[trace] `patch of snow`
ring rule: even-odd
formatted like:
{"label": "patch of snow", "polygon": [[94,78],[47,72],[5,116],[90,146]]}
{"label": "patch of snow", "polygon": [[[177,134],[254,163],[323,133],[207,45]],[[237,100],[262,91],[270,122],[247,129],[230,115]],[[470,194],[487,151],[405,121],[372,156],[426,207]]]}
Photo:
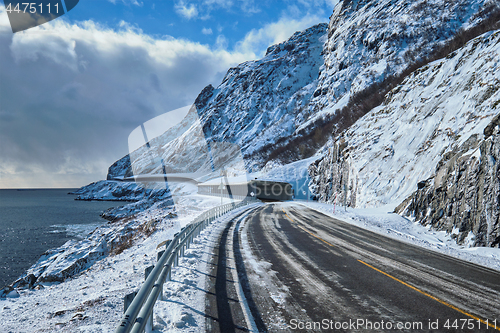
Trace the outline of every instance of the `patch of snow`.
{"label": "patch of snow", "polygon": [[[438,60],[412,73],[386,96],[384,103],[361,118],[337,139],[346,141],[353,169],[357,170],[359,179],[356,196],[356,207],[374,207],[401,202],[416,190],[418,182],[428,179],[434,174],[436,166],[445,153],[462,144],[473,135],[483,136],[483,130],[498,113],[497,102],[500,98],[500,73],[497,69],[500,55],[500,31],[487,33],[471,41],[445,59]],[[478,149],[472,154],[479,157]]]}

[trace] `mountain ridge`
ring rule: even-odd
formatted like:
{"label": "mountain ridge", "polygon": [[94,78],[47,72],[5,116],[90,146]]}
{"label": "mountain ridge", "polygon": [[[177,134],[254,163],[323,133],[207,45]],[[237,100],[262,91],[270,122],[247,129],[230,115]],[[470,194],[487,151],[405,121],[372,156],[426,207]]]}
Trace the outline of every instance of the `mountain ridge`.
{"label": "mountain ridge", "polygon": [[[231,142],[241,149],[246,171],[270,170],[274,167],[317,155],[309,170],[312,180],[310,188],[316,198],[324,202],[331,202],[334,194],[343,192],[347,203],[353,206],[394,204],[402,202],[410,195],[418,182],[431,176],[440,155],[464,142],[451,140],[459,131],[470,131],[469,135],[479,133],[496,112],[493,108],[460,113],[460,120],[445,128],[435,127],[423,136],[428,138],[409,150],[412,157],[394,162],[397,168],[375,172],[348,156],[371,150],[372,161],[395,159],[395,148],[388,143],[383,147],[353,139],[360,129],[366,138],[382,137],[390,126],[387,114],[392,114],[393,121],[402,124],[401,114],[386,110],[407,106],[403,99],[414,100],[412,108],[426,110],[428,99],[439,109],[446,102],[429,90],[437,76],[449,76],[465,90],[455,72],[460,66],[451,69],[450,64],[461,56],[465,59],[464,50],[474,53],[472,49],[485,43],[485,32],[499,28],[500,8],[498,2],[487,0],[463,0],[449,4],[438,1],[383,0],[378,2],[344,0],[336,6],[328,24],[320,24],[293,35],[287,41],[269,47],[263,59],[243,63],[230,69],[218,86],[207,85],[195,100],[193,109],[199,119],[186,125],[184,133],[173,139],[157,138],[151,141],[156,160],[162,158],[173,171],[183,165],[191,171],[209,168],[210,142]],[[132,175],[130,157],[126,156],[109,168],[108,179]],[[133,159],[143,173],[161,173],[161,167],[150,163],[151,158],[143,150]],[[411,174],[412,163],[421,163],[422,152],[430,154],[427,169]],[[423,94],[430,95],[421,100],[410,93],[414,87]],[[435,138],[442,138],[439,151],[427,142],[437,142]],[[423,127],[427,118],[422,116],[414,125]],[[386,122],[371,129],[367,125],[378,121]],[[475,80],[459,70],[468,81]],[[473,103],[474,97],[461,100]],[[470,69],[475,59],[469,58]],[[444,91],[443,96],[454,97]],[[481,87],[472,85],[482,93]],[[446,114],[440,110],[436,116]],[[470,42],[474,37],[480,42]],[[391,179],[391,171],[397,179]],[[443,80],[441,88],[447,87]],[[467,127],[463,123],[475,125]]]}

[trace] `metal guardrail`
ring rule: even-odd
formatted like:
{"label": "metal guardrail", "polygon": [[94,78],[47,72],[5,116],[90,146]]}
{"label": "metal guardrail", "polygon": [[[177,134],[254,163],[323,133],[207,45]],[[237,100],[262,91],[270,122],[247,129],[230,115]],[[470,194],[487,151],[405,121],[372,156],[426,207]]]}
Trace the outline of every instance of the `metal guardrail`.
{"label": "metal guardrail", "polygon": [[157,264],[148,275],[143,285],[130,304],[126,309],[119,326],[116,328],[115,333],[132,333],[152,332],[152,323],[153,307],[157,300],[163,298],[163,285],[165,281],[170,280],[172,267],[178,265],[179,256],[184,256],[184,251],[188,249],[194,238],[215,219],[234,209],[250,204],[256,201],[254,198],[249,200],[245,200],[237,204],[231,203],[216,207],[200,215],[192,222],[184,228],[168,243],[165,251],[158,260]]}

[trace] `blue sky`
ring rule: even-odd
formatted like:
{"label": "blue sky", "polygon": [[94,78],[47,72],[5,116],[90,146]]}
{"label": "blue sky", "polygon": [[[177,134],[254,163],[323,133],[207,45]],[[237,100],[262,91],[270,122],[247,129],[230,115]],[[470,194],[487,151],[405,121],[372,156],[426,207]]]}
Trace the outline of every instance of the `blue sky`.
{"label": "blue sky", "polygon": [[37,27],[13,34],[4,7],[0,6],[0,119],[0,188],[79,187],[106,177],[107,168],[115,161],[128,153],[128,136],[137,126],[157,116],[172,110],[192,104],[199,93],[207,84],[218,85],[229,68],[245,61],[259,59],[270,45],[286,40],[295,32],[328,20],[334,6],[332,0],[255,1],[247,0],[184,0],[162,1],[110,0],[81,0],[79,4],[66,15]]}
{"label": "blue sky", "polygon": [[104,0],[81,0],[75,9],[66,15],[65,19],[72,21],[78,21],[91,20],[115,28],[123,21],[151,36],[158,38],[172,37],[190,40],[215,47],[219,46],[233,50],[237,43],[242,41],[249,32],[263,28],[267,25],[282,20],[303,20],[308,17],[316,17],[326,23],[333,10],[335,0],[309,1],[280,1],[226,0],[170,1]]}

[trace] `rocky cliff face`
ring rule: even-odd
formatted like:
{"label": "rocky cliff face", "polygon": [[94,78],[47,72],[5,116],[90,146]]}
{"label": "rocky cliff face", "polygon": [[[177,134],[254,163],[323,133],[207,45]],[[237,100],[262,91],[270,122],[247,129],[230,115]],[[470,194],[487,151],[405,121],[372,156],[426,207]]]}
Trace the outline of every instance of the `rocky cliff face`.
{"label": "rocky cliff face", "polygon": [[[327,24],[320,24],[301,32],[297,32],[285,42],[269,47],[263,59],[244,63],[228,71],[221,84],[216,88],[209,86],[202,91],[195,104],[196,104],[206,138],[218,142],[231,142],[239,145],[245,156],[251,156],[263,151],[269,153],[270,148],[277,140],[290,136],[294,131],[308,116],[307,106],[316,86],[320,67],[323,63],[322,53],[327,31]],[[255,161],[248,160],[250,169]]]}
{"label": "rocky cliff face", "polygon": [[356,207],[373,207],[401,202],[415,190],[417,183],[431,177],[443,155],[458,148],[473,135],[480,134],[500,110],[500,73],[497,60],[500,56],[500,31],[487,33],[469,42],[462,48],[444,58],[419,69],[408,76],[403,83],[392,90],[386,97],[383,104],[369,112],[345,132],[326,146],[331,147],[340,142],[344,142],[339,158],[332,158],[332,153],[328,151],[310,170],[317,196],[322,201],[331,202],[331,193],[324,191],[331,179],[333,170],[340,170],[339,175],[348,172],[345,161],[350,158],[349,168],[357,171],[358,178],[356,200]]}
{"label": "rocky cliff face", "polygon": [[356,196],[359,178],[358,180],[357,170],[353,167],[353,163],[346,154],[346,149],[347,145],[345,141],[339,140],[332,145],[327,151],[322,159],[317,160],[308,167],[309,174],[312,179],[310,187],[313,199],[322,202],[333,204],[339,204],[346,205],[350,207],[356,207]]}
{"label": "rocky cliff face", "polygon": [[413,218],[421,224],[431,226],[438,230],[444,230],[451,234],[459,244],[478,246],[500,247],[500,127],[500,114],[492,122],[485,130],[483,135],[473,135],[460,147],[446,154],[436,167],[435,174],[428,179],[418,183],[418,189],[396,209],[397,212]]}
{"label": "rocky cliff face", "polygon": [[[358,119],[375,107],[381,104],[386,93],[398,84],[410,73],[429,62],[443,57],[460,47],[468,40],[494,28],[495,24],[499,17],[499,5],[497,1],[488,1],[465,0],[450,2],[445,2],[438,0],[384,0],[380,1],[362,0],[350,1],[346,0],[339,3],[336,7],[329,23],[328,38],[324,50],[324,64],[321,68],[316,89],[308,106],[306,119],[294,132],[292,136],[279,142],[276,148],[281,159],[303,158],[315,153],[318,147],[325,143],[332,134],[337,135],[352,125]],[[301,145],[306,147],[300,149],[303,153],[295,153]]]}

